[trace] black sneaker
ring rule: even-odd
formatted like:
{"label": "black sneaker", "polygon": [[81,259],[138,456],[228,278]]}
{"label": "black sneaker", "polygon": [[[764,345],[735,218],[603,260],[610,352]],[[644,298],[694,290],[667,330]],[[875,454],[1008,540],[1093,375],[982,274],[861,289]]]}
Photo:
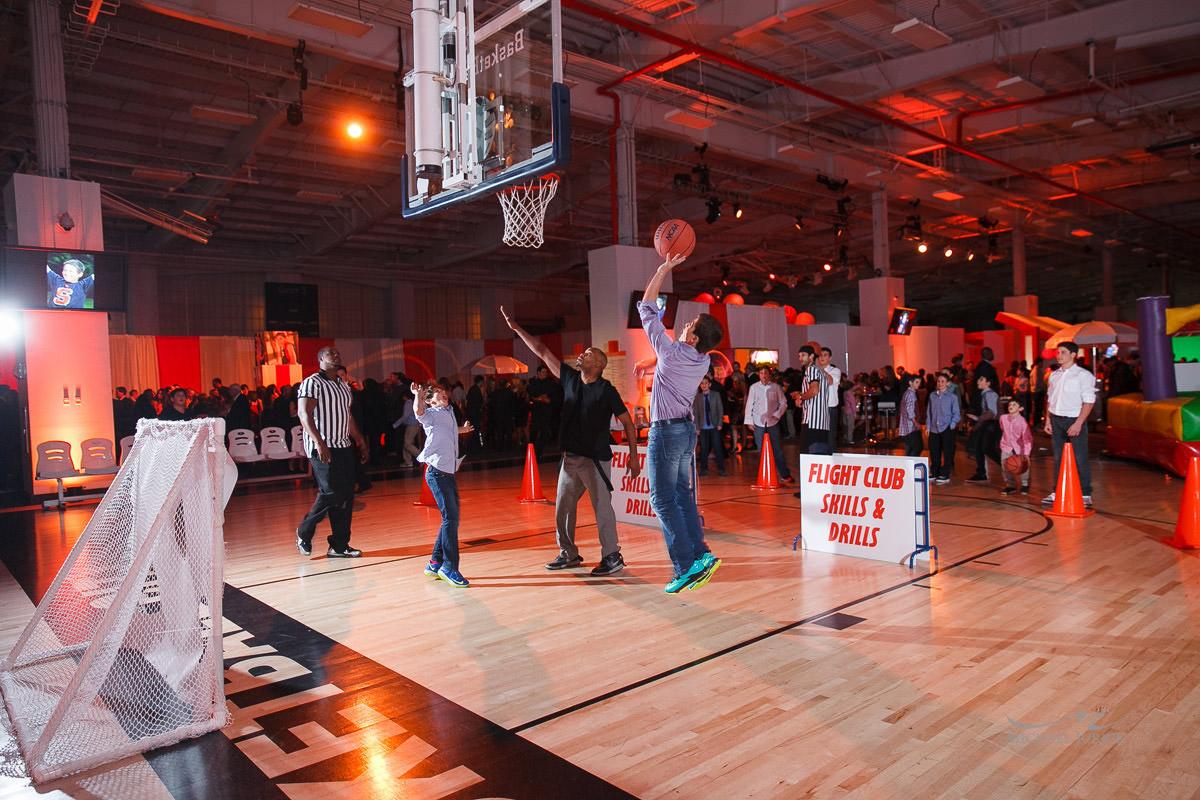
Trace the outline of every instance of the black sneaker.
{"label": "black sneaker", "polygon": [[1006,487],[1000,491],[1002,495],[1010,495],[1014,494],[1018,491],[1017,487]]}
{"label": "black sneaker", "polygon": [[1030,495],[1030,486],[1022,486],[1020,490],[1020,495]]}
{"label": "black sneaker", "polygon": [[599,564],[591,570],[591,575],[596,576],[601,576],[613,574],[623,569],[625,566],[622,555],[618,552],[603,557]]}
{"label": "black sneaker", "polygon": [[327,558],[360,558],[362,555],[362,551],[348,546],[343,550],[339,551],[332,547],[330,547],[327,553]]}
{"label": "black sneaker", "polygon": [[989,481],[987,475],[980,475],[976,474],[966,479],[966,483],[988,483]]}
{"label": "black sneaker", "polygon": [[581,556],[577,556],[570,558],[561,553],[556,559],[546,564],[546,570],[559,570],[579,567],[583,564],[583,560]]}
{"label": "black sneaker", "polygon": [[296,546],[299,553],[306,556],[310,556],[312,553],[312,547],[311,542],[303,540],[297,532]]}

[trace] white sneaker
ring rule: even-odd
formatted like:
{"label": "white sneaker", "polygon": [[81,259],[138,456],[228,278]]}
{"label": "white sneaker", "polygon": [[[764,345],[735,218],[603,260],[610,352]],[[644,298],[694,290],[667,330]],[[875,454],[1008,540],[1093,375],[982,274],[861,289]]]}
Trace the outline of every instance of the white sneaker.
{"label": "white sneaker", "polygon": [[1041,500],[1042,504],[1048,505],[1052,505],[1056,498],[1056,493],[1052,492]]}
{"label": "white sneaker", "polygon": [[1091,495],[1083,495],[1082,499],[1084,507],[1089,509],[1093,507],[1093,503]]}

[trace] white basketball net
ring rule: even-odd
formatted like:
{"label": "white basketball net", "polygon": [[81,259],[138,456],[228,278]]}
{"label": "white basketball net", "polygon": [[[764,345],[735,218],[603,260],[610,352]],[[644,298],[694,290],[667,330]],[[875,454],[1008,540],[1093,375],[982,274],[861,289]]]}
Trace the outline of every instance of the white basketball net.
{"label": "white basketball net", "polygon": [[515,247],[540,247],[544,241],[543,231],[546,209],[555,195],[559,180],[557,175],[549,174],[523,184],[513,186],[497,193],[504,213],[505,227],[502,241],[507,245]]}

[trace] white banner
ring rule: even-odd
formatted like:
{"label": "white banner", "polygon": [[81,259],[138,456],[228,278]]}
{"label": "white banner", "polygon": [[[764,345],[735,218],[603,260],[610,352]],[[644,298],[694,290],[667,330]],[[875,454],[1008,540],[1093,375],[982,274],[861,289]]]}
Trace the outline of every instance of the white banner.
{"label": "white banner", "polygon": [[617,521],[654,528],[661,527],[650,505],[650,488],[646,466],[647,446],[638,444],[637,451],[641,472],[636,479],[631,478],[627,472],[627,462],[629,458],[628,445],[613,445],[610,476],[613,485],[612,504]]}
{"label": "white banner", "polygon": [[928,470],[928,459],[848,453],[829,456],[801,454],[800,459],[800,480],[803,540],[807,549],[898,563],[912,553],[923,538],[924,523],[915,512],[928,508],[925,498],[918,504],[918,496],[926,491],[927,484],[916,483],[916,464],[924,464]]}

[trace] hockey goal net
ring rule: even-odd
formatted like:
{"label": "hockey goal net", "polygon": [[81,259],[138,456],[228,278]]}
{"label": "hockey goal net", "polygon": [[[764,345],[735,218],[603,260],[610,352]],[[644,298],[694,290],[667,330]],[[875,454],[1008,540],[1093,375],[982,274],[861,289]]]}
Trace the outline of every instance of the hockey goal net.
{"label": "hockey goal net", "polygon": [[42,782],[218,729],[226,722],[220,623],[223,579],[223,508],[228,495],[223,419],[183,422],[140,421],[132,450],[7,659],[0,663],[0,688],[20,748],[34,781]]}

